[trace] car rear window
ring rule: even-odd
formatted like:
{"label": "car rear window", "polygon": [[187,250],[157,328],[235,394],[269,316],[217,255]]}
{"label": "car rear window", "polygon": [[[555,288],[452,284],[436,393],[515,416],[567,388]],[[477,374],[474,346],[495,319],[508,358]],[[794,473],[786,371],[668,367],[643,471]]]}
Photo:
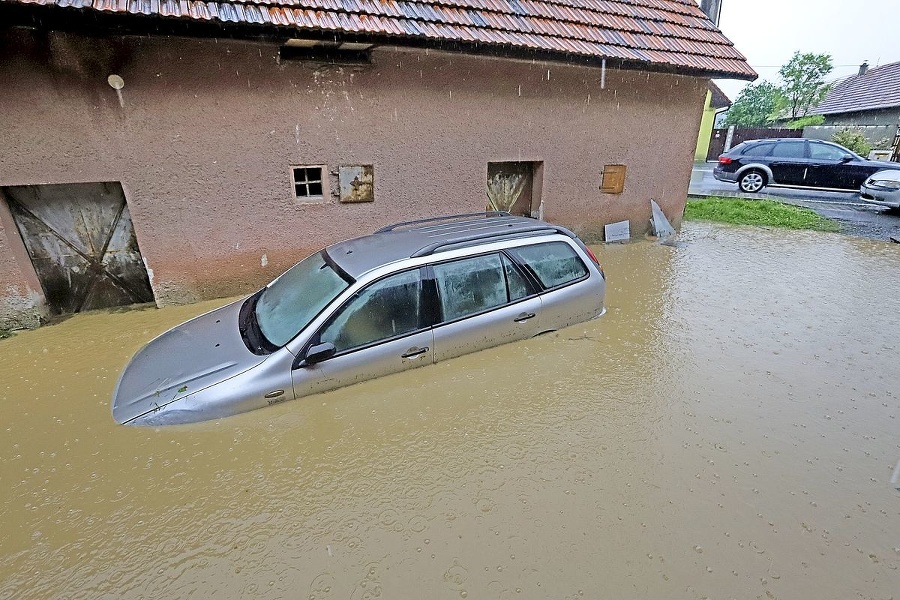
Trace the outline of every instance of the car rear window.
{"label": "car rear window", "polygon": [[564,242],[551,242],[547,243],[515,248],[513,252],[522,262],[530,268],[545,288],[550,289],[578,280],[588,275],[587,268],[572,247]]}

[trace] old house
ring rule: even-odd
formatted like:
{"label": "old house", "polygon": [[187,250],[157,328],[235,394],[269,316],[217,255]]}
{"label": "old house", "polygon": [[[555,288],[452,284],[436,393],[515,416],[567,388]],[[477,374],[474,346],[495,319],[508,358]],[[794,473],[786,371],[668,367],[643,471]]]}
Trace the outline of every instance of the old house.
{"label": "old house", "polygon": [[434,215],[480,211],[490,204],[569,225],[588,239],[602,239],[603,225],[628,218],[634,235],[646,231],[652,197],[677,225],[683,210],[698,128],[710,78],[755,78],[745,60],[692,0],[273,0],[269,2],[172,0],[0,0],[0,327],[30,326],[46,316],[132,302],[178,303],[246,292],[260,286],[308,253],[339,239],[362,234],[388,223]]}
{"label": "old house", "polygon": [[900,161],[900,61],[872,68],[866,63],[861,64],[857,74],[840,80],[833,84],[820,104],[810,112],[824,116],[824,123],[820,126],[804,128],[804,137],[830,140],[834,133],[845,127],[858,128],[870,142],[886,150],[881,158]]}

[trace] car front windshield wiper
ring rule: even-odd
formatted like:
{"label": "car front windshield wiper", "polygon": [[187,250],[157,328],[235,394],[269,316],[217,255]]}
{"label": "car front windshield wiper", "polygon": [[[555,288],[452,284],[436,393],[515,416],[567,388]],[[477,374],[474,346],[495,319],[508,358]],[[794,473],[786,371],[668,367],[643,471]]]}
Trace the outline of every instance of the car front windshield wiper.
{"label": "car front windshield wiper", "polygon": [[239,329],[243,342],[250,351],[258,355],[265,355],[273,353],[279,348],[271,343],[262,332],[257,319],[256,310],[256,306],[265,289],[264,288],[246,299],[243,304],[239,313],[238,321]]}

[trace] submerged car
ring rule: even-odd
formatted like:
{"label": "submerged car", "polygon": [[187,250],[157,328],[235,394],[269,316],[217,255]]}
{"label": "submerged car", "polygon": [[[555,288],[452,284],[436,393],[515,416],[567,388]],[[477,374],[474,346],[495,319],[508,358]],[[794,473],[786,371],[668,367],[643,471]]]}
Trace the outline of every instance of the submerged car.
{"label": "submerged car", "polygon": [[866,180],[860,188],[860,193],[861,199],[867,202],[896,210],[900,210],[900,164],[896,169],[879,171]]}
{"label": "submerged car", "polygon": [[836,190],[857,190],[864,181],[877,171],[891,167],[891,163],[868,160],[840,145],[829,142],[796,138],[776,138],[743,142],[721,155],[713,172],[715,179],[726,182],[736,183],[742,192],[756,193],[766,186],[774,186]]}
{"label": "submerged car", "polygon": [[264,288],[249,297],[190,320],[153,339],[133,357],[120,376],[112,401],[112,417],[121,424],[154,425],[196,422],[228,416],[447,359],[497,345],[534,336],[598,317],[604,313],[605,276],[594,254],[569,230],[549,223],[500,213],[480,213],[407,222],[386,227],[371,235],[337,243],[301,261]]}

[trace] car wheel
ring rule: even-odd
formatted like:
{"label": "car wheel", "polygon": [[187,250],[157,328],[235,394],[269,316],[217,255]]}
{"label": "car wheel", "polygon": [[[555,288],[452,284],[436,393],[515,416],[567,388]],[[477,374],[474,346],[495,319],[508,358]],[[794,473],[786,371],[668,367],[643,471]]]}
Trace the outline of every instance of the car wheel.
{"label": "car wheel", "polygon": [[765,186],[766,182],[765,174],[757,170],[750,170],[743,174],[739,179],[738,184],[741,191],[748,193],[756,193]]}

